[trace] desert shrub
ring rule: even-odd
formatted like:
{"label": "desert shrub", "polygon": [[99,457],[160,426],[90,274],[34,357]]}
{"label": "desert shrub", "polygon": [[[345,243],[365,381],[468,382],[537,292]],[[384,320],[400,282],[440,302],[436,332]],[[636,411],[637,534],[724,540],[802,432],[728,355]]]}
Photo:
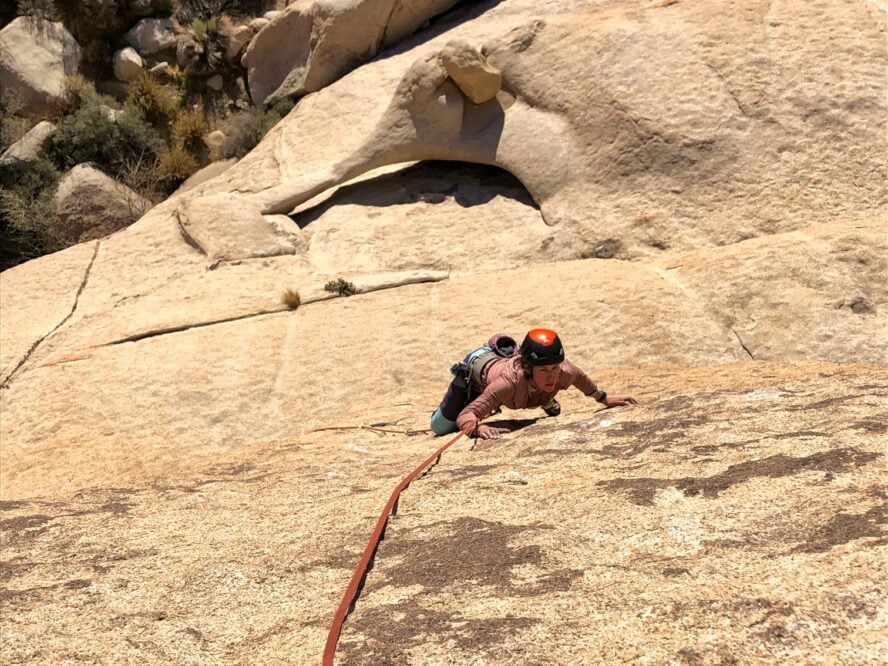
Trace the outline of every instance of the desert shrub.
{"label": "desert shrub", "polygon": [[197,109],[182,111],[177,117],[172,126],[172,139],[174,144],[181,145],[193,154],[197,155],[205,149],[203,138],[208,130],[208,124],[202,112]]}
{"label": "desert shrub", "polygon": [[357,292],[356,286],[351,282],[347,281],[342,278],[337,278],[336,280],[332,280],[326,283],[324,287],[325,291],[332,293],[336,293],[342,296],[350,296],[356,294]]}
{"label": "desert shrub", "polygon": [[181,23],[186,24],[196,20],[206,20],[224,13],[242,16],[257,16],[275,7],[277,3],[273,0],[178,0],[175,16]]}
{"label": "desert shrub", "polygon": [[294,102],[288,99],[278,101],[268,110],[252,108],[233,114],[228,118],[224,131],[226,135],[226,140],[222,148],[222,153],[225,158],[242,157],[255,147],[267,133],[273,127],[293,108]]}
{"label": "desert shrub", "polygon": [[288,287],[281,295],[281,302],[287,307],[292,310],[297,309],[301,304],[301,297],[298,291]]}
{"label": "desert shrub", "polygon": [[58,11],[53,0],[18,0],[17,5],[17,14],[23,16],[32,16],[41,18],[52,21],[57,21],[59,17]]}
{"label": "desert shrub", "polygon": [[0,168],[0,270],[4,270],[18,263],[63,248],[65,244],[51,231],[54,212],[53,196],[60,174],[50,160],[40,159],[33,162],[10,165]]}
{"label": "desert shrub", "polygon": [[157,176],[160,183],[166,191],[171,192],[198,169],[199,165],[195,157],[183,147],[178,145],[166,148],[158,159],[156,170]]}
{"label": "desert shrub", "polygon": [[150,72],[146,72],[130,84],[126,103],[137,109],[149,123],[163,132],[168,133],[178,113],[179,98],[174,89],[160,83]]}
{"label": "desert shrub", "polygon": [[117,114],[116,119],[111,119],[107,109],[94,102],[88,102],[60,121],[56,134],[52,137],[48,152],[57,165],[64,168],[85,162],[93,162],[111,173],[119,173],[127,162],[141,158],[155,159],[163,148],[163,140],[157,130],[147,123],[135,109],[127,108]]}
{"label": "desert shrub", "polygon": [[58,17],[72,34],[84,51],[84,59],[91,62],[99,60],[109,60],[115,48],[121,44],[121,36],[135,24],[139,19],[152,16],[169,16],[174,8],[175,0],[54,0]]}
{"label": "desert shrub", "polygon": [[93,82],[79,74],[66,76],[64,80],[64,98],[63,107],[65,112],[70,113],[80,108],[88,103],[103,104],[110,108],[115,109],[119,106],[112,97],[98,93]]}

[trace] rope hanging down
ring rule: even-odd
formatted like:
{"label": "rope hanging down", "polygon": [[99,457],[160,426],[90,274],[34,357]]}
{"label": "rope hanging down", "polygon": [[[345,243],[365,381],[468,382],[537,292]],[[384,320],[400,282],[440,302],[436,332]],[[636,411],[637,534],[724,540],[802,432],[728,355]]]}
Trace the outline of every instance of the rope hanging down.
{"label": "rope hanging down", "polygon": [[396,514],[400,494],[418,477],[439,461],[442,453],[461,437],[463,433],[458,433],[403,479],[394,489],[378,520],[343,596],[329,631],[322,661],[323,666],[332,666],[337,644],[345,621],[349,613],[353,610],[356,599],[363,587],[380,542],[383,538],[389,517]]}

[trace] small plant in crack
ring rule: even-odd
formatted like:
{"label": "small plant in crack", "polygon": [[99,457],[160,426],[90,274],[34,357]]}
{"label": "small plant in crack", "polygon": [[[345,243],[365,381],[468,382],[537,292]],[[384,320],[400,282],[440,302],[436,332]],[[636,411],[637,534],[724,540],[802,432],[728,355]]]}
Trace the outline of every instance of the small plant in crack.
{"label": "small plant in crack", "polygon": [[351,282],[349,282],[341,278],[337,278],[336,280],[332,280],[326,283],[324,287],[325,291],[332,293],[336,293],[342,296],[350,296],[357,293],[357,287]]}
{"label": "small plant in crack", "polygon": [[281,301],[285,306],[291,310],[297,309],[301,304],[301,297],[298,291],[288,288],[281,294]]}

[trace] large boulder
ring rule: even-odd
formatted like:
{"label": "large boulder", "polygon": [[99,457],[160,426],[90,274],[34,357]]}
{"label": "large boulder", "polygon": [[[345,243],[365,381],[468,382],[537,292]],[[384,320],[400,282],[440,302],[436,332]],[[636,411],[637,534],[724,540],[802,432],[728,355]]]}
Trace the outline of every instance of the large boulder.
{"label": "large boulder", "polygon": [[151,55],[176,45],[176,24],[172,19],[164,18],[147,18],[139,21],[126,35],[127,42],[142,55]]}
{"label": "large boulder", "polygon": [[76,73],[80,62],[81,50],[75,39],[60,22],[52,22],[36,17],[25,16],[15,19],[0,31],[0,91],[9,110],[25,115],[49,113],[63,101],[65,77]]}
{"label": "large boulder", "polygon": [[74,167],[60,182],[54,197],[56,216],[53,233],[61,239],[69,243],[75,243],[101,238],[130,224],[139,218],[151,208],[152,204],[131,189],[109,177],[101,171],[88,164],[82,164]]}
{"label": "large boulder", "polygon": [[49,141],[56,131],[56,125],[48,121],[40,121],[20,139],[7,148],[0,157],[0,168],[18,163],[22,164],[32,162],[38,159]]}
{"label": "large boulder", "polygon": [[262,28],[247,48],[241,63],[247,68],[250,93],[256,105],[271,103],[280,98],[319,90],[360,64],[372,58],[382,49],[408,36],[430,18],[450,8],[457,0],[435,0],[424,3],[405,3],[395,0],[300,0],[273,17],[270,24]]}

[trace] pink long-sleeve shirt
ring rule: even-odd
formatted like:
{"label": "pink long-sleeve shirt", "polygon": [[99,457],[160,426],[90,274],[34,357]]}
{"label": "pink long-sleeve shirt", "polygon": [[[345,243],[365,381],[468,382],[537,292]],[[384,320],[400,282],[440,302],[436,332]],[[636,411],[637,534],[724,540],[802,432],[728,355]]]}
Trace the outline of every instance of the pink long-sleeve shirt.
{"label": "pink long-sleeve shirt", "polygon": [[598,391],[596,384],[579,368],[566,360],[561,363],[561,377],[553,392],[544,392],[537,390],[526,377],[518,357],[493,360],[485,369],[485,388],[481,394],[461,411],[456,422],[459,429],[468,436],[474,433],[479,423],[494,412],[500,406],[516,409],[530,408],[543,406],[561,390],[574,385],[587,396]]}

